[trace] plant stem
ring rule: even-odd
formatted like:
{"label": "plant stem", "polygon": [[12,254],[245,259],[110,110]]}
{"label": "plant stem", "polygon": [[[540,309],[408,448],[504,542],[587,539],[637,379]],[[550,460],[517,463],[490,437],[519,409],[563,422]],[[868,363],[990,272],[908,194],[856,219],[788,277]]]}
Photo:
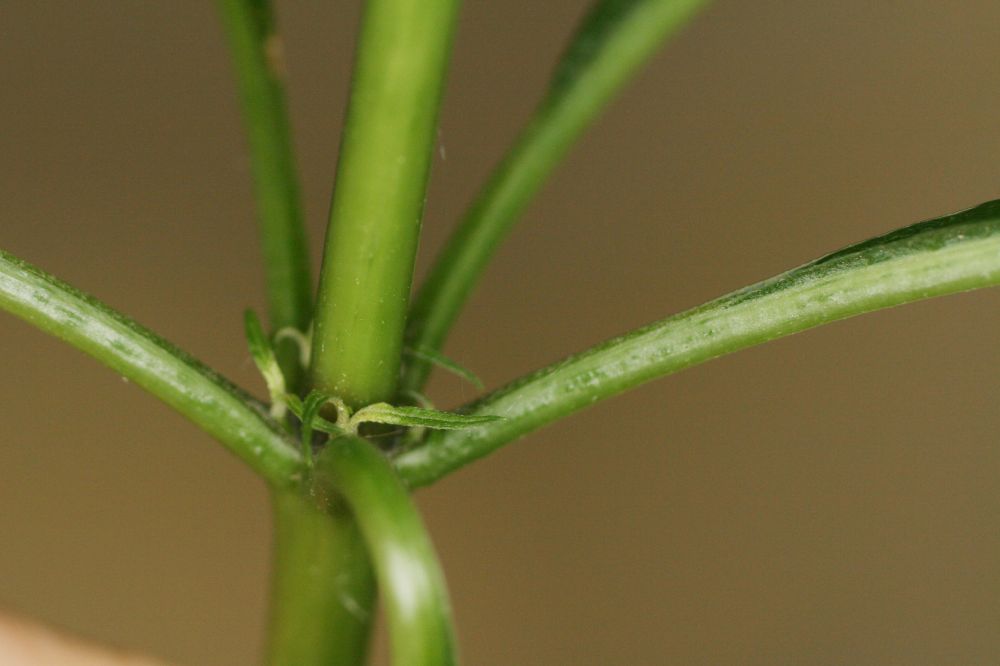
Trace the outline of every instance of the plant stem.
{"label": "plant stem", "polygon": [[301,457],[280,426],[267,416],[265,408],[218,374],[130,319],[40,270],[0,250],[0,307],[83,351],[161,399],[225,445],[273,486],[286,487],[295,484],[304,470]]}
{"label": "plant stem", "polygon": [[366,440],[346,435],[333,441],[319,455],[316,468],[316,488],[319,493],[335,490],[348,504],[356,519],[375,566],[381,595],[387,611],[394,663],[398,666],[445,666],[455,663],[454,644],[447,593],[442,573],[429,538],[408,492],[386,458]]}
{"label": "plant stem", "polygon": [[[261,237],[265,262],[267,293],[272,331],[290,326],[304,333],[310,326],[312,305],[309,260],[283,89],[284,66],[281,40],[277,32],[274,14],[269,0],[220,0],[219,5],[226,28],[238,78],[245,122],[247,126]],[[275,344],[278,359],[290,387],[294,390],[303,374],[296,345],[288,340]]]}
{"label": "plant stem", "polygon": [[917,224],[848,248],[811,263],[612,340],[514,382],[473,405],[467,413],[500,415],[506,418],[466,430],[433,433],[422,446],[400,454],[395,463],[402,477],[412,486],[425,485],[531,431],[601,400],[643,383],[732,352],[839,319],[926,298],[1000,284],[1000,200],[955,214]]}
{"label": "plant stem", "polygon": [[[547,94],[531,120],[491,176],[432,267],[411,308],[406,338],[412,347],[438,350],[493,254],[528,203],[582,133],[666,37],[676,32],[708,0],[604,0],[595,3],[575,34],[556,69]],[[402,382],[403,390],[421,390],[432,367],[428,361],[416,357],[407,365]]]}
{"label": "plant stem", "polygon": [[325,666],[335,664],[353,665],[364,663],[372,624],[375,584],[365,548],[354,519],[344,510],[321,511],[312,500],[295,491],[277,491],[273,493],[274,521],[274,557],[268,656],[267,666]]}
{"label": "plant stem", "polygon": [[458,0],[369,0],[364,11],[332,205],[316,314],[313,354],[312,381],[317,388],[338,396],[354,407],[392,399],[397,385],[406,312],[440,100]]}

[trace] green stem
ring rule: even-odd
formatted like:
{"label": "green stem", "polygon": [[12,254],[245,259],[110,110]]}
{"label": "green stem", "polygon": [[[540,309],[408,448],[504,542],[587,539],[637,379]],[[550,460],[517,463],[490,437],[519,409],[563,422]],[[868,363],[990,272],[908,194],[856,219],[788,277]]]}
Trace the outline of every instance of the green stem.
{"label": "green stem", "polygon": [[225,445],[274,486],[284,487],[296,484],[303,470],[301,457],[280,426],[267,416],[265,408],[226,380],[185,353],[128,318],[38,269],[0,250],[0,307],[83,351],[161,399]]}
{"label": "green stem", "polygon": [[[570,148],[619,90],[667,37],[677,31],[708,0],[604,0],[596,3],[575,34],[555,72],[547,94],[531,120],[491,176],[436,261],[414,300],[407,329],[407,340],[414,348],[440,349],[447,334],[493,254],[529,202]],[[402,382],[402,390],[421,390],[432,364],[416,357],[406,368]]]}
{"label": "green stem", "polygon": [[[283,89],[283,67],[282,42],[277,32],[273,11],[268,0],[220,0],[219,4],[226,28],[237,73],[245,121],[247,126],[261,237],[264,254],[267,290],[272,331],[290,326],[304,333],[310,326],[312,303],[309,260]],[[301,376],[297,347],[290,340],[276,344],[279,362],[291,387],[296,387]]]}
{"label": "green stem", "polygon": [[369,443],[357,437],[347,436],[332,441],[319,455],[316,468],[316,492],[335,493],[346,501],[356,519],[375,566],[381,595],[386,608],[392,645],[393,663],[399,666],[443,666],[455,663],[454,642],[448,600],[443,577],[430,540],[409,494],[385,457]]}
{"label": "green stem", "polygon": [[278,491],[273,494],[274,520],[274,558],[268,655],[267,666],[326,666],[334,664],[354,665],[364,663],[372,623],[375,585],[366,550],[354,520],[348,512],[341,510],[321,511],[311,499],[303,497],[298,491]]}
{"label": "green stem", "polygon": [[397,386],[404,324],[441,94],[457,9],[458,0],[369,0],[364,12],[328,230],[316,315],[313,353],[312,380],[317,388],[338,396],[354,407],[392,399]]}
{"label": "green stem", "polygon": [[506,418],[466,430],[435,433],[420,447],[401,454],[395,461],[400,474],[412,486],[425,485],[531,431],[601,400],[654,379],[738,350],[836,320],[900,304],[1000,283],[1000,201],[993,201],[956,214],[918,224],[854,246],[615,339],[520,379],[481,400],[467,411],[472,414],[495,414]]}

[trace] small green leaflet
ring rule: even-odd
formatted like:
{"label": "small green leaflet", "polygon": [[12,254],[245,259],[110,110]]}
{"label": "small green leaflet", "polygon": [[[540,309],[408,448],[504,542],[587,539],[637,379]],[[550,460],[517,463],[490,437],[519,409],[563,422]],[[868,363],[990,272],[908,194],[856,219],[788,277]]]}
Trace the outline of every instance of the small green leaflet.
{"label": "small green leaflet", "polygon": [[284,376],[277,362],[272,345],[265,334],[258,318],[254,312],[248,309],[244,312],[245,333],[250,353],[267,386],[271,402],[271,416],[279,420],[284,419],[286,407],[286,388]]}
{"label": "small green leaflet", "polygon": [[447,370],[471,383],[477,388],[481,390],[484,388],[483,382],[473,373],[456,362],[430,347],[424,346],[406,347],[404,353],[417,359],[428,362]]}
{"label": "small green leaflet", "polygon": [[328,402],[330,397],[325,393],[317,391],[313,391],[306,398],[303,404],[303,408],[301,418],[301,434],[303,451],[308,464],[312,465],[312,437],[314,428],[314,424],[319,417],[319,411],[322,406]]}
{"label": "small green leaflet", "polygon": [[[318,391],[312,391],[305,401],[294,395],[286,395],[285,399],[291,412],[299,419],[305,430],[306,424],[306,419],[309,418],[309,427],[313,430],[335,435],[345,434],[347,428],[349,413],[344,411],[346,407],[340,399]],[[338,423],[334,423],[318,415],[319,409],[330,401],[338,406]]]}
{"label": "small green leaflet", "polygon": [[[252,310],[245,311],[245,329],[250,352],[266,383],[272,401],[271,414],[278,419],[283,419],[287,408],[301,421],[302,451],[308,462],[312,460],[312,435],[315,430],[336,436],[348,433],[356,433],[359,425],[366,422],[413,427],[452,430],[468,428],[498,420],[503,417],[488,415],[470,415],[450,413],[422,407],[394,406],[387,403],[376,403],[365,407],[352,414],[350,409],[340,398],[321,391],[312,391],[304,400],[295,395],[287,393],[284,377],[279,366],[271,343],[266,336],[258,318]],[[408,349],[408,353],[418,358],[440,365],[482,388],[482,384],[476,376],[456,363],[433,351]],[[337,411],[336,424],[320,416],[319,412],[326,404],[335,404]]]}
{"label": "small green leaflet", "polygon": [[[326,432],[342,433],[348,426],[351,413],[350,408],[338,397],[314,389],[306,398],[303,410],[303,424],[306,419],[317,420],[321,425],[320,429]],[[336,425],[318,416],[319,410],[327,404],[333,404],[337,410]],[[321,424],[326,424],[337,431],[323,429],[328,426]]]}
{"label": "small green leaflet", "polygon": [[338,423],[342,420],[346,421],[346,407],[340,399],[318,391],[312,391],[304,401],[297,396],[289,394],[284,397],[289,409],[301,421],[301,448],[307,465],[312,466],[313,460],[313,447],[312,438],[314,430],[335,436],[345,435],[346,429],[319,416],[319,410],[326,404],[333,402],[338,405]]}
{"label": "small green leaflet", "polygon": [[408,406],[399,407],[390,405],[386,403],[374,403],[359,410],[351,417],[350,422],[355,430],[360,423],[369,422],[394,425],[424,427],[428,428],[446,430],[456,430],[468,428],[499,420],[504,417],[492,415],[473,415],[459,414]]}

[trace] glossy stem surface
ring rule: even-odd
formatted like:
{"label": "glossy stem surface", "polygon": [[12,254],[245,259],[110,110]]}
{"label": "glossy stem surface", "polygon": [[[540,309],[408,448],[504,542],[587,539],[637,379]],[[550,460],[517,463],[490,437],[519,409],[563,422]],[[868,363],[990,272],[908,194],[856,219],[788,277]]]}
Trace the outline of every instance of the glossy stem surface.
{"label": "glossy stem surface", "polygon": [[304,468],[300,455],[281,427],[267,415],[266,408],[225,379],[190,356],[125,316],[35,267],[0,250],[0,307],[81,350],[161,399],[218,440],[274,486],[285,487],[298,483]]}
{"label": "glossy stem surface", "polygon": [[272,497],[274,513],[274,552],[270,626],[267,666],[300,666],[359,665],[365,662],[374,612],[375,584],[365,547],[353,517],[345,510],[323,511],[309,498],[294,490],[275,492]]}
{"label": "glossy stem surface", "polygon": [[[576,32],[557,67],[546,95],[533,117],[498,166],[433,265],[412,306],[407,329],[407,342],[416,348],[440,349],[451,327],[493,255],[526,206],[578,138],[663,41],[686,23],[707,0],[603,0],[596,2]],[[407,366],[402,382],[403,390],[421,390],[432,367],[426,359],[414,358]]]}
{"label": "glossy stem surface", "polygon": [[395,461],[399,473],[413,487],[427,484],[529,432],[615,394],[716,357],[829,322],[883,308],[1000,283],[1000,201],[993,201],[962,212],[923,222],[847,248],[806,265],[614,339],[516,381],[468,407],[468,413],[500,415],[505,419],[465,430],[433,433],[422,446],[403,453]]}
{"label": "glossy stem surface", "polygon": [[353,408],[393,399],[397,386],[407,305],[444,79],[458,4],[457,0],[368,0],[364,12],[331,209],[317,306],[312,358],[312,381],[315,387],[342,398]]}
{"label": "glossy stem surface", "polygon": [[446,587],[433,547],[409,493],[383,454],[365,440],[351,436],[345,436],[330,442],[317,458],[316,487],[319,493],[330,493],[330,502],[342,497],[356,519],[374,564],[381,597],[386,610],[394,664],[398,666],[444,666],[456,663],[455,647]]}
{"label": "glossy stem surface", "polygon": [[[269,0],[219,0],[220,12],[225,25],[237,74],[244,118],[247,130],[264,262],[271,331],[292,327],[303,332],[308,331],[313,313],[308,253],[283,85],[284,67],[282,44]],[[299,363],[298,349],[293,342],[287,340],[276,343],[277,356],[290,388],[296,389],[304,373]]]}

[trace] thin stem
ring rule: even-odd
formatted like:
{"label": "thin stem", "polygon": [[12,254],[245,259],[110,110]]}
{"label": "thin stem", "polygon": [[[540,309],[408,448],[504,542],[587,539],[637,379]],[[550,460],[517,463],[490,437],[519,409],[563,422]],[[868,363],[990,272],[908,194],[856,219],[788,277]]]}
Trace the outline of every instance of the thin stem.
{"label": "thin stem", "polygon": [[276,491],[273,495],[274,517],[274,558],[268,655],[267,666],[325,666],[333,664],[351,665],[364,663],[372,624],[375,584],[365,547],[353,518],[344,510],[322,511],[297,491]]}
{"label": "thin stem", "polygon": [[[494,253],[529,202],[573,144],[664,39],[674,33],[708,0],[603,0],[596,3],[575,34],[555,72],[547,94],[531,120],[491,176],[432,267],[411,308],[406,340],[415,348],[440,349],[447,334]],[[403,390],[421,390],[431,369],[429,361],[415,357],[405,370],[402,382]]]}
{"label": "thin stem", "polygon": [[161,399],[225,445],[274,486],[284,487],[296,484],[304,467],[300,456],[279,425],[267,416],[265,408],[226,380],[185,353],[128,318],[38,269],[0,250],[0,307],[83,351]]}
{"label": "thin stem", "polygon": [[320,454],[317,461],[317,492],[338,493],[346,502],[356,519],[375,566],[380,592],[387,612],[394,664],[401,666],[443,666],[455,663],[454,642],[447,594],[442,573],[429,538],[410,496],[392,467],[379,451],[366,441],[356,437],[346,436],[332,441]]}
{"label": "thin stem", "polygon": [[839,319],[926,298],[1000,284],[1000,201],[993,201],[956,214],[918,224],[854,246],[615,339],[514,382],[468,408],[471,414],[496,414],[506,418],[467,430],[433,433],[424,445],[403,453],[394,461],[402,477],[412,486],[425,485],[531,431],[601,400],[643,383],[732,352]]}
{"label": "thin stem", "polygon": [[341,397],[354,407],[393,398],[396,390],[406,312],[440,100],[458,0],[368,0],[364,14],[331,211],[316,316],[311,378],[316,387]]}
{"label": "thin stem", "polygon": [[[283,88],[284,68],[281,39],[277,32],[274,14],[269,0],[218,0],[237,72],[245,122],[247,127],[258,212],[260,233],[264,255],[271,330],[276,331],[289,326],[305,333],[311,321],[312,300],[308,253]],[[295,388],[303,374],[294,342],[276,341],[278,359],[291,388]]]}

